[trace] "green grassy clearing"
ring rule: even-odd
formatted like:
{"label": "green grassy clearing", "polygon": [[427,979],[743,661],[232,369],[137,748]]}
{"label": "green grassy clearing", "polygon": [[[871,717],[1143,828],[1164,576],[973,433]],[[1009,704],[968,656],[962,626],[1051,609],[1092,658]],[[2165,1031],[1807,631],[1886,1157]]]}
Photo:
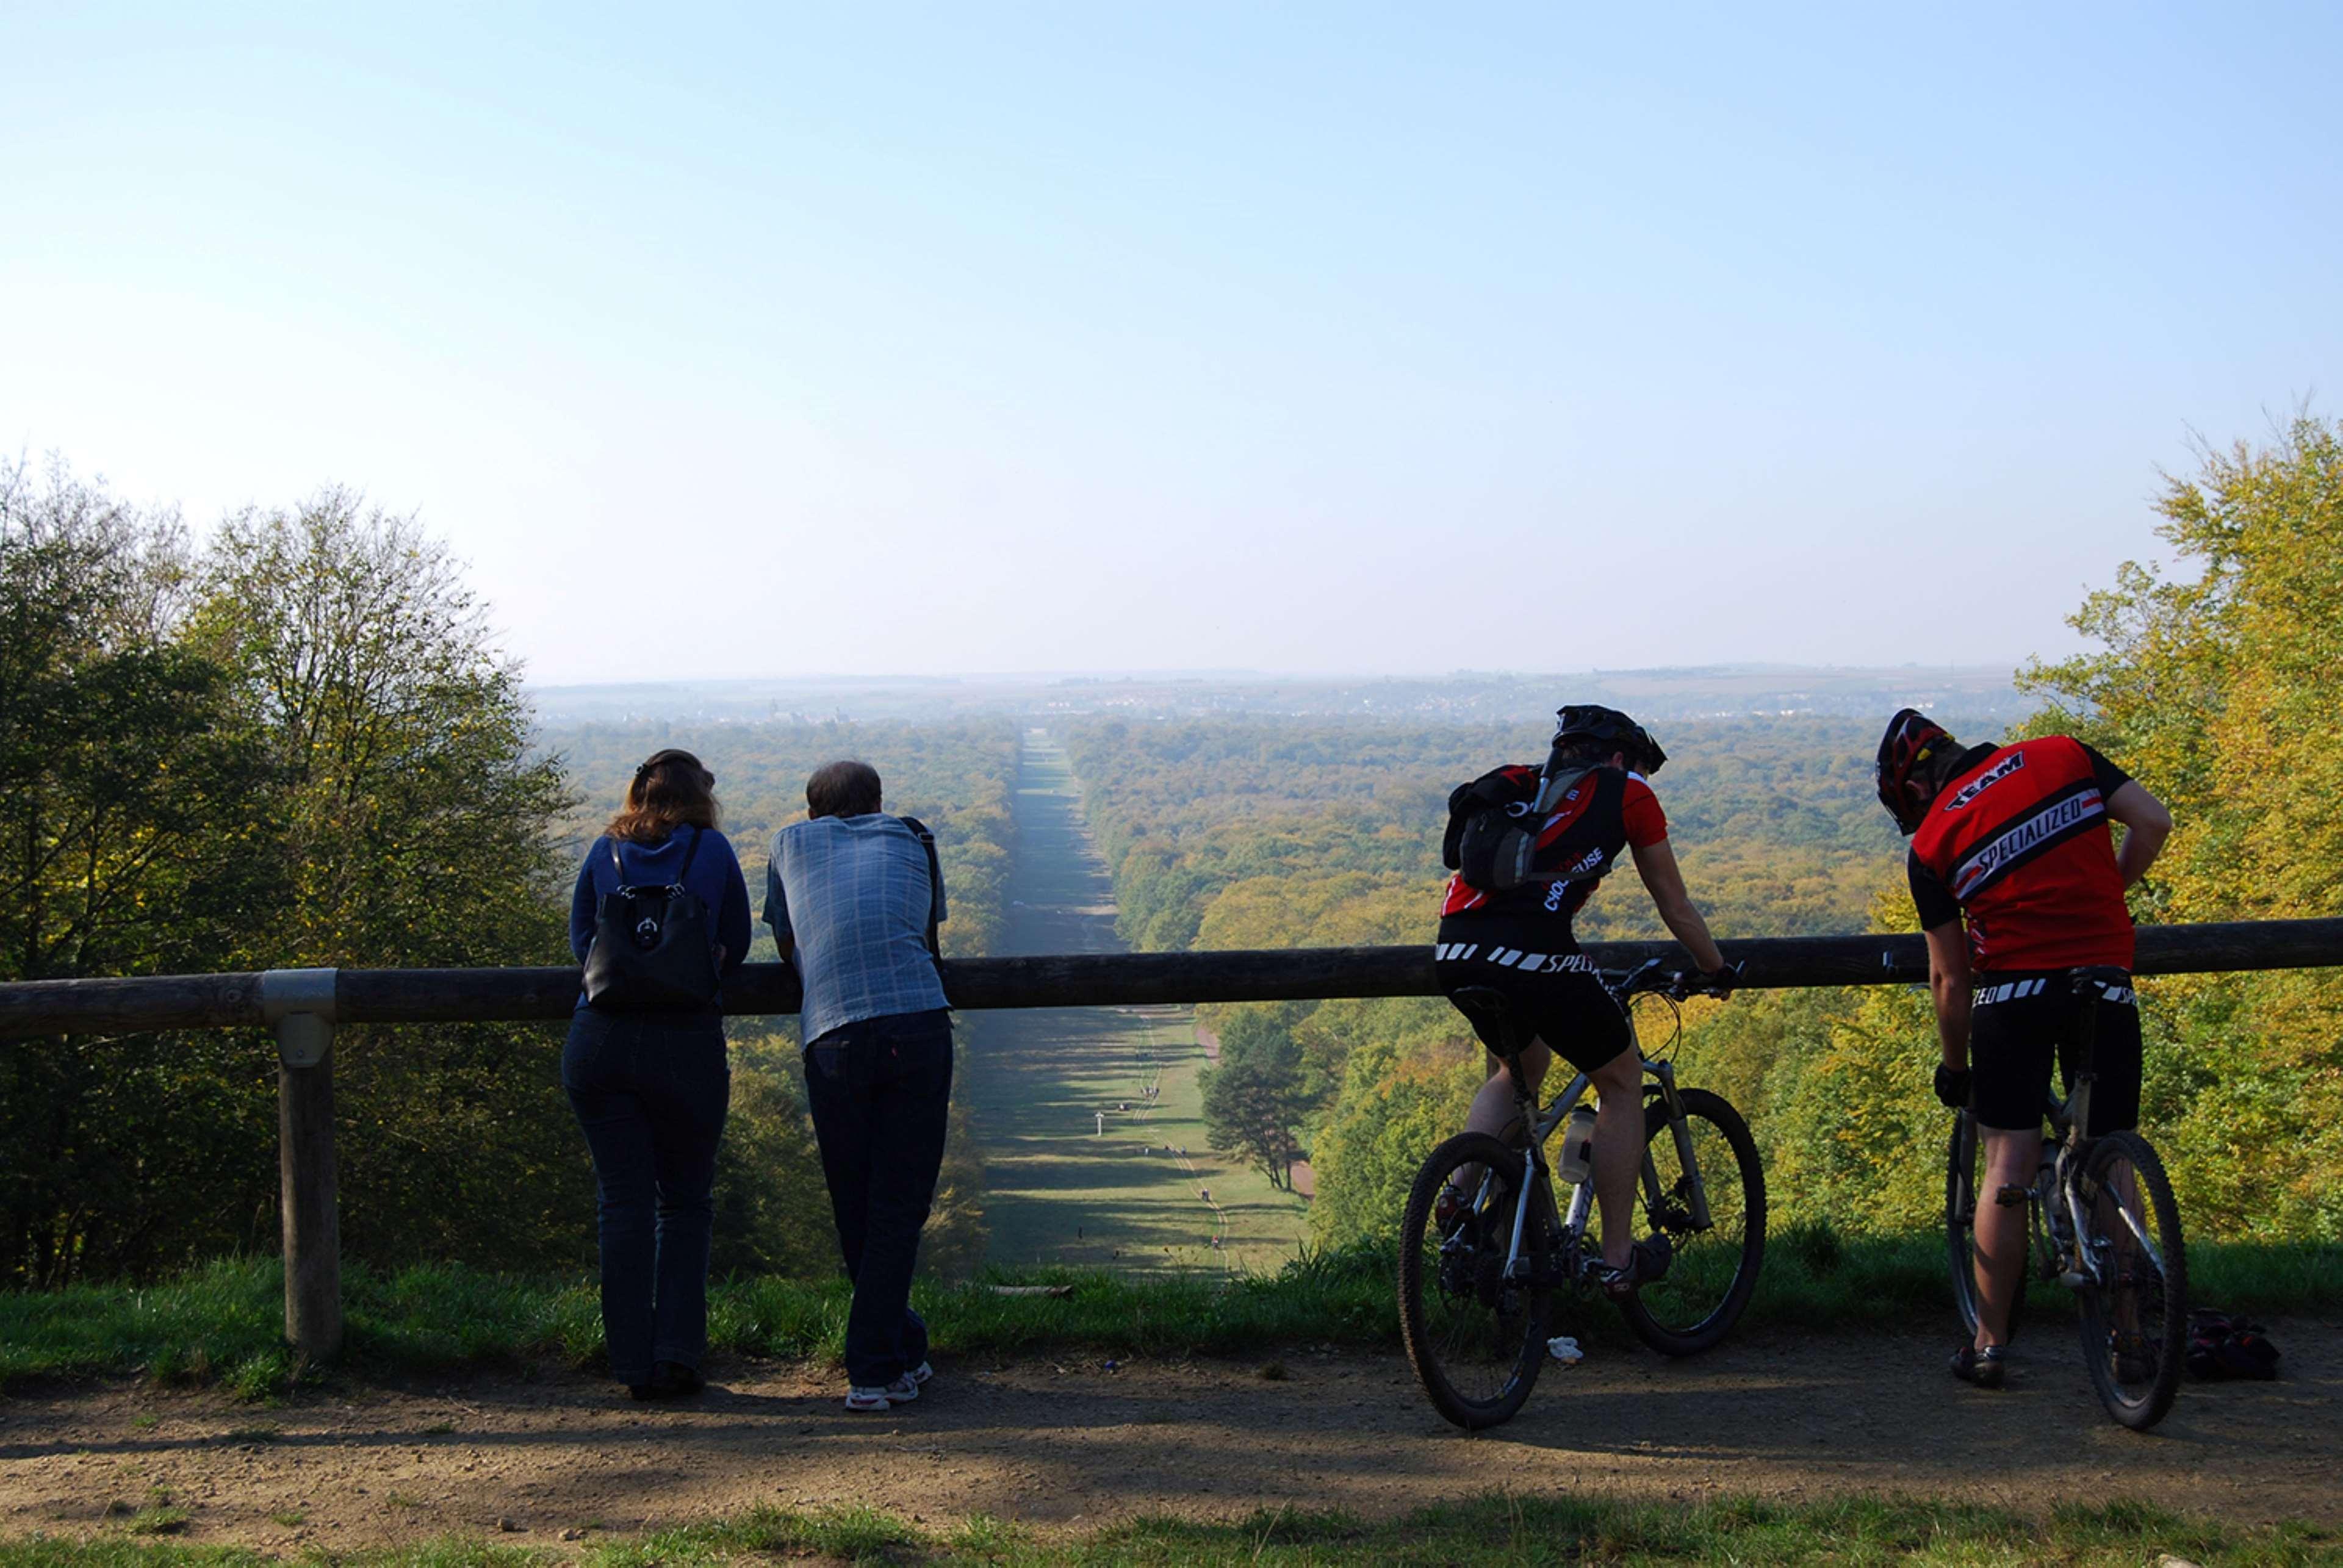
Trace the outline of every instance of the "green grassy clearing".
{"label": "green grassy clearing", "polygon": [[[1267,1346],[1299,1343],[1396,1349],[1399,1337],[1390,1256],[1365,1249],[1301,1259],[1273,1275],[1154,1274],[1043,1268],[995,1278],[1072,1286],[1066,1298],[999,1296],[983,1282],[949,1288],[923,1281],[914,1293],[942,1353],[970,1356],[1079,1352],[1105,1356],[1257,1355]],[[248,1397],[267,1397],[306,1374],[281,1342],[281,1268],[274,1259],[224,1261],[153,1287],[95,1286],[0,1297],[0,1385],[40,1375],[129,1374],[169,1382],[216,1382]],[[346,1274],[347,1376],[556,1363],[590,1369],[602,1349],[595,1291],[586,1281],[525,1279],[444,1266],[383,1275],[355,1266]],[[1953,1319],[1941,1243],[1934,1235],[1851,1241],[1810,1230],[1776,1238],[1745,1323],[1822,1332],[1947,1327]],[[710,1343],[717,1353],[838,1361],[849,1297],[843,1282],[767,1278],[718,1282],[711,1290]],[[2273,1316],[2343,1311],[2343,1246],[2198,1243],[2190,1253],[2195,1298],[2205,1304]],[[1595,1298],[1563,1297],[1554,1329],[1604,1344],[1629,1342],[1617,1313]],[[2029,1332],[2051,1332],[2073,1317],[2066,1292],[2044,1286],[2029,1299]]]}
{"label": "green grassy clearing", "polygon": [[[1053,1009],[962,1017],[967,1102],[987,1161],[986,1210],[992,1261],[1007,1267],[1056,1266],[1211,1272],[1273,1270],[1294,1257],[1305,1228],[1302,1201],[1271,1186],[1265,1176],[1205,1147],[1198,1073],[1205,1062],[1188,1008]],[[1009,884],[1003,950],[1012,953],[1117,951],[1110,879],[1085,839],[1072,773],[1055,743],[1028,737],[1015,801],[1019,849]],[[1160,1091],[1151,1108],[1142,1091],[1152,1081]]]}
{"label": "green grassy clearing", "polygon": [[[979,1515],[946,1530],[863,1509],[760,1510],[730,1521],[587,1544],[580,1556],[458,1539],[317,1560],[395,1568],[509,1568],[578,1560],[596,1568],[679,1568],[792,1556],[859,1563],[984,1563],[1003,1564],[1606,1563],[1700,1562],[2136,1564],[2170,1553],[2204,1565],[2333,1563],[2343,1541],[2310,1525],[2236,1526],[2117,1502],[2059,1512],[2045,1519],[1996,1507],[1876,1499],[1786,1506],[1739,1499],[1676,1506],[1493,1493],[1378,1523],[1339,1513],[1265,1512],[1226,1523],[1150,1516],[1091,1531],[1046,1533]],[[257,1553],[107,1533],[83,1543],[34,1537],[0,1543],[0,1568],[152,1568],[262,1563]]]}

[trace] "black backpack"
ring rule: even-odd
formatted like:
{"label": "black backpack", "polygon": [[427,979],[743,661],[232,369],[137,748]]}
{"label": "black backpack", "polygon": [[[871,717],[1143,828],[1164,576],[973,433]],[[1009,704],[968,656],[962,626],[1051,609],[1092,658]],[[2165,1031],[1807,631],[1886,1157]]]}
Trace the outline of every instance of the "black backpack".
{"label": "black backpack", "polygon": [[1489,892],[1507,891],[1533,881],[1544,883],[1564,879],[1531,870],[1538,833],[1555,801],[1591,769],[1581,768],[1534,769],[1523,765],[1509,765],[1493,770],[1453,790],[1449,799],[1449,820],[1443,845],[1443,863],[1473,888]]}
{"label": "black backpack", "polygon": [[694,838],[674,882],[662,886],[628,886],[616,841],[609,848],[622,883],[599,900],[594,938],[585,963],[584,988],[588,1004],[598,1010],[614,1012],[707,1012],[716,1006],[719,980],[710,916],[704,900],[683,885],[705,832],[694,826]]}

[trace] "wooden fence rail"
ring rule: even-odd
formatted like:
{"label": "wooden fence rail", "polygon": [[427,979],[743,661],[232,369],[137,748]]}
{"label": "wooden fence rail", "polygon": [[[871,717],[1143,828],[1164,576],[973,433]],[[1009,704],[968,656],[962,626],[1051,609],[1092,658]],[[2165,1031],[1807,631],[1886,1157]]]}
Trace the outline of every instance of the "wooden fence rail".
{"label": "wooden fence rail", "polygon": [[[85,1036],[206,1028],[266,1027],[274,1033],[280,1059],[280,1177],[288,1338],[302,1353],[319,1360],[336,1353],[342,1339],[331,1040],[339,1024],[564,1020],[577,1004],[580,970],[565,967],[473,970],[294,970],[237,974],[88,979],[0,984],[0,1037]],[[943,965],[946,992],[955,1009],[989,1009],[1226,1002],[1438,995],[1430,947],[1400,946],[1128,954],[1055,955],[947,960]],[[2149,975],[2343,966],[2343,919],[2146,927],[2138,930],[2137,974]],[[1745,964],[1746,988],[1779,989],[1919,982],[1927,975],[1924,945],[1917,936],[1871,935],[1755,940],[1720,944],[1728,959]],[[774,1015],[799,1010],[799,981],[786,964],[749,965],[727,985],[723,1010],[731,1015]],[[1603,967],[1627,968],[1654,958],[1689,963],[1674,942],[1591,943],[1585,950]]]}

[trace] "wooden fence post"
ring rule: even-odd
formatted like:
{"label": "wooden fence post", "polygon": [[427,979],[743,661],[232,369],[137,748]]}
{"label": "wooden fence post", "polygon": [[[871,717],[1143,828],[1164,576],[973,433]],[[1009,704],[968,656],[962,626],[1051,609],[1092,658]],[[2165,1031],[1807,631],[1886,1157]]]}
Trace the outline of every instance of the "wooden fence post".
{"label": "wooden fence post", "polygon": [[314,1361],[329,1361],[338,1351],[343,1336],[332,1060],[337,972],[331,969],[269,970],[260,976],[259,993],[263,1018],[274,1030],[279,1051],[280,1196],[287,1338],[301,1354]]}

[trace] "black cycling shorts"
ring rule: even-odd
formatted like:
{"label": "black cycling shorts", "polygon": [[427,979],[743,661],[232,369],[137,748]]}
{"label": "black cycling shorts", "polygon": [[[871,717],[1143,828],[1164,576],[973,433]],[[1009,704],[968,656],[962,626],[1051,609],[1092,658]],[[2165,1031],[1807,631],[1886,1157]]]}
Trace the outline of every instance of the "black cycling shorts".
{"label": "black cycling shorts", "polygon": [[[1582,1071],[1591,1073],[1631,1048],[1633,1038],[1625,1013],[1595,975],[1565,927],[1492,916],[1451,917],[1441,921],[1434,972],[1445,994],[1467,987],[1490,987],[1506,996],[1518,1024]],[[1466,1016],[1493,1054],[1502,1042],[1468,1012]]]}
{"label": "black cycling shorts", "polygon": [[2071,1084],[2081,1009],[2091,1004],[2097,1012],[2093,1060],[2096,1072],[2088,1136],[2137,1127],[2142,1068],[2142,1034],[2136,1001],[2128,987],[2115,991],[2114,998],[2087,1004],[2072,993],[2067,970],[1981,974],[1973,995],[1970,1049],[1974,1110],[1980,1125],[1999,1131],[2039,1130],[2049,1096],[2054,1059],[2063,1089]]}

